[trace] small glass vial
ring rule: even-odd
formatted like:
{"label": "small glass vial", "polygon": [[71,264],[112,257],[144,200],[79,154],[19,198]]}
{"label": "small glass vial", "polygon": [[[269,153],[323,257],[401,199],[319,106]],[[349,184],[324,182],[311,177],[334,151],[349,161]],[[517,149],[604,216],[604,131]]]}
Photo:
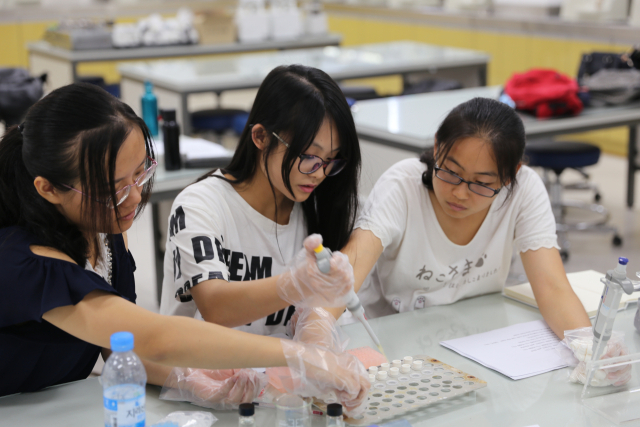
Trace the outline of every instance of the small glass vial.
{"label": "small glass vial", "polygon": [[343,418],[343,412],[342,405],[338,403],[333,403],[328,405],[327,406],[326,427],[343,427],[345,426]]}
{"label": "small glass vial", "polygon": [[254,416],[255,412],[255,408],[253,403],[243,403],[239,405],[239,427],[255,427],[255,418]]}

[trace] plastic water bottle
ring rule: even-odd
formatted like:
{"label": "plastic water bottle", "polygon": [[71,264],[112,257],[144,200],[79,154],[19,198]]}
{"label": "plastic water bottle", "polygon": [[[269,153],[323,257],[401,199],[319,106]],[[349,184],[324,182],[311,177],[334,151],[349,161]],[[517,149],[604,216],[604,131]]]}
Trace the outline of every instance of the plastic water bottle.
{"label": "plastic water bottle", "polygon": [[156,137],[158,136],[158,114],[157,99],[153,91],[153,87],[152,83],[147,81],[145,84],[145,92],[141,98],[141,103],[142,117],[149,130],[151,136]]}
{"label": "plastic water bottle", "polygon": [[111,336],[111,347],[112,353],[107,360],[103,369],[101,381],[103,386],[104,420],[105,427],[145,427],[145,389],[147,377],[144,367],[139,357],[133,352],[134,344],[134,336],[129,332],[118,332]]}

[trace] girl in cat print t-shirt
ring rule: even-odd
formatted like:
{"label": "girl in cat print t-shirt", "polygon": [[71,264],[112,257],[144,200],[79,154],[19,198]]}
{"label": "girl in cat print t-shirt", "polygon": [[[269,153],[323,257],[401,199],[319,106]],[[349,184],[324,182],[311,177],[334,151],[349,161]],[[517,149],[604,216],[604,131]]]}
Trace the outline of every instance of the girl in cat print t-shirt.
{"label": "girl in cat print t-shirt", "polygon": [[555,222],[546,190],[540,178],[533,170],[522,164],[525,142],[524,125],[514,110],[493,99],[475,98],[454,108],[439,126],[434,147],[425,151],[420,159],[408,159],[395,164],[380,177],[364,206],[349,243],[343,250],[354,264],[355,285],[368,315],[374,317],[456,302],[461,299],[502,290],[507,277],[514,251],[520,255],[542,315],[557,335],[562,337],[564,331],[591,325],[584,308],[569,285],[558,250]]}

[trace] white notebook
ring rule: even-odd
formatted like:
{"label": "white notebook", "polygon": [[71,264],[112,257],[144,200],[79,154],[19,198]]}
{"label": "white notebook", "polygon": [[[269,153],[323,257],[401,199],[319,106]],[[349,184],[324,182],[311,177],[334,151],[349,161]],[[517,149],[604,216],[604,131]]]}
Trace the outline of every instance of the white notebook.
{"label": "white notebook", "polygon": [[[567,277],[574,291],[582,303],[589,317],[594,317],[597,312],[604,287],[604,285],[600,280],[605,274],[592,270],[587,270],[582,272],[568,273]],[[503,295],[507,297],[537,308],[538,307],[530,284],[527,283],[503,288]],[[640,292],[636,292],[630,295],[624,294],[621,299],[619,310],[627,307],[628,303],[637,301],[640,296]]]}

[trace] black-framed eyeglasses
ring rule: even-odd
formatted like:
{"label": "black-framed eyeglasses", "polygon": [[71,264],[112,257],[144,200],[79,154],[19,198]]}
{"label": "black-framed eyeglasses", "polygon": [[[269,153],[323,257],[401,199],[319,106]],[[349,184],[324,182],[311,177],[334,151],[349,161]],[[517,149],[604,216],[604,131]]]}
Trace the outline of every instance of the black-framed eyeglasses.
{"label": "black-framed eyeglasses", "polygon": [[490,198],[496,196],[500,191],[500,189],[495,189],[482,184],[467,181],[452,172],[441,168],[436,164],[434,167],[436,177],[445,182],[454,185],[458,185],[463,182],[467,184],[470,191],[481,196]]}
{"label": "black-framed eyeglasses", "polygon": [[[322,167],[325,176],[334,176],[343,170],[347,163],[346,159],[335,159],[327,161],[318,156],[313,155],[301,154],[299,156],[300,160],[298,164],[299,172],[303,174],[312,174]],[[271,133],[284,145],[288,148],[290,148],[289,144],[284,141],[281,137],[274,132]]]}

